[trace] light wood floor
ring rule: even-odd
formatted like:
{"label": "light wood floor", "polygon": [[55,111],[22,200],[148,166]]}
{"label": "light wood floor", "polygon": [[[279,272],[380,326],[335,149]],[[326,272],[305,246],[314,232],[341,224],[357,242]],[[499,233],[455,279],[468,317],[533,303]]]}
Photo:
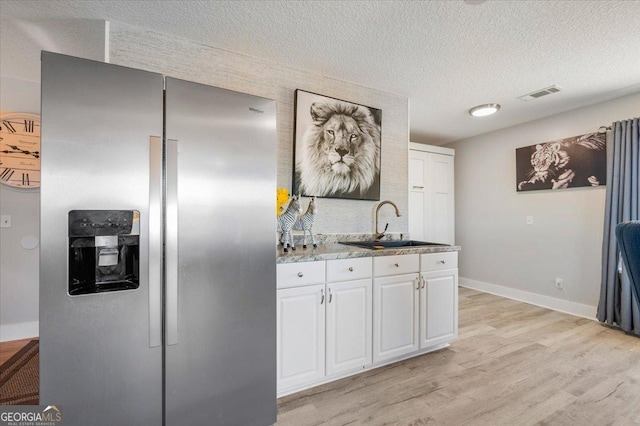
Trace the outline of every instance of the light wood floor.
{"label": "light wood floor", "polygon": [[448,348],[285,397],[279,400],[278,426],[333,425],[402,425],[413,426],[436,425],[640,425],[640,339],[589,320],[467,289],[460,288],[459,338]]}
{"label": "light wood floor", "polygon": [[[333,425],[398,425],[415,426],[438,425],[532,425],[537,424],[583,426],[588,425],[640,425],[640,339],[592,321],[460,287],[459,338],[447,349],[408,360],[279,399],[278,426]],[[31,340],[24,340],[0,343],[0,365]]]}
{"label": "light wood floor", "polygon": [[5,362],[32,340],[36,339],[38,338],[32,338],[28,339],[4,342],[0,342],[0,365],[4,364]]}

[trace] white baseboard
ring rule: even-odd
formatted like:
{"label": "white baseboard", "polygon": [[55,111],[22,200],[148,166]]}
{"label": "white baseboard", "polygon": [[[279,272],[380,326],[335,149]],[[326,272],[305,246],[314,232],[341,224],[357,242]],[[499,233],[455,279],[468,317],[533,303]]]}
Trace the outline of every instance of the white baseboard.
{"label": "white baseboard", "polygon": [[557,311],[589,319],[596,321],[597,307],[542,295],[526,291],[503,286],[460,277],[459,282],[460,286],[527,303]]}
{"label": "white baseboard", "polygon": [[2,325],[0,327],[0,342],[3,342],[38,337],[39,335],[39,321],[30,322]]}

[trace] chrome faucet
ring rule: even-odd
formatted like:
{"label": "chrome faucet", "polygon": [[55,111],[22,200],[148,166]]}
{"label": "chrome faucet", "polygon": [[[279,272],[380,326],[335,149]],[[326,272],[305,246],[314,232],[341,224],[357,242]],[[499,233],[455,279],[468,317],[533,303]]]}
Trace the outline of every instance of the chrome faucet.
{"label": "chrome faucet", "polygon": [[389,224],[387,223],[384,230],[381,232],[378,231],[379,211],[382,206],[386,204],[391,204],[395,209],[397,218],[398,217],[402,216],[401,215],[397,206],[394,202],[387,200],[379,203],[376,209],[375,226],[375,240],[378,241],[384,236]]}

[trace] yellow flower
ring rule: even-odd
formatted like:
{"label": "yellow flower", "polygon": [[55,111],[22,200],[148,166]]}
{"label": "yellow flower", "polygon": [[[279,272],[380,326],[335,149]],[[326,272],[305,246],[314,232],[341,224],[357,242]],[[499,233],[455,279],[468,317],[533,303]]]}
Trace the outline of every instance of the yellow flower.
{"label": "yellow flower", "polygon": [[289,199],[289,193],[287,189],[288,188],[278,188],[277,191],[276,195],[277,205],[277,215],[280,215],[282,212],[283,206]]}

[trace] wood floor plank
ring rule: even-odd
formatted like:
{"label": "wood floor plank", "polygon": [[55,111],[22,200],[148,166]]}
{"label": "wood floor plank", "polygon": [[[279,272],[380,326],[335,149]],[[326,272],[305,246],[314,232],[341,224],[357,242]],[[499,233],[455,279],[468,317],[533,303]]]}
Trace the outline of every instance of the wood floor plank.
{"label": "wood floor plank", "polygon": [[4,342],[0,342],[0,365],[4,364],[10,358],[32,340],[36,339],[37,341],[38,337],[33,338],[18,340]]}
{"label": "wood floor plank", "polygon": [[640,424],[640,339],[596,322],[460,287],[459,298],[459,339],[448,348],[281,398],[279,404],[278,426],[333,425],[398,425],[415,426],[438,425],[635,425]]}

